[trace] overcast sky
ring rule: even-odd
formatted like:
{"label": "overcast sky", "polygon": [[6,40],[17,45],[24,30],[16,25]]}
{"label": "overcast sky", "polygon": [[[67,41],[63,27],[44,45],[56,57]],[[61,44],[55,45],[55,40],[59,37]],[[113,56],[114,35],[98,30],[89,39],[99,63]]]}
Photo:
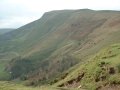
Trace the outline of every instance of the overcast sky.
{"label": "overcast sky", "polygon": [[0,0],[0,28],[17,28],[28,23],[40,18],[43,14],[45,12],[53,10],[71,9],[80,9],[87,8],[95,10],[120,10],[120,0]]}

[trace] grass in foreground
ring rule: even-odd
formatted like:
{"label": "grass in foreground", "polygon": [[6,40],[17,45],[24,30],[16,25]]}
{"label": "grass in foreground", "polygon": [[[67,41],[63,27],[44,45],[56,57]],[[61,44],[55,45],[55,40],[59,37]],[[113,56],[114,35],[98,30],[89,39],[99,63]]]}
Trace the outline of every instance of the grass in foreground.
{"label": "grass in foreground", "polygon": [[28,87],[21,84],[16,84],[12,82],[2,81],[0,81],[0,90],[75,90],[77,89],[72,89],[58,88],[48,86],[34,87]]}
{"label": "grass in foreground", "polygon": [[19,84],[17,84],[10,82],[3,81],[5,82],[0,82],[0,90],[58,90],[60,89],[56,89],[49,87],[43,87],[45,86],[41,87],[29,87]]}

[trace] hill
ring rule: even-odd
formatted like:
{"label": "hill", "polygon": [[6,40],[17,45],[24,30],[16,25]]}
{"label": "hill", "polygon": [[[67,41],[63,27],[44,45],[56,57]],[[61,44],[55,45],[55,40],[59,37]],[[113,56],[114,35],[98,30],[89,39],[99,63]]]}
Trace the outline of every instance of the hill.
{"label": "hill", "polygon": [[105,47],[115,43],[119,43],[120,41],[120,12],[118,11],[96,11],[87,9],[84,9],[80,10],[67,10],[53,11],[45,13],[40,19],[26,25],[15,30],[0,36],[0,61],[3,60],[7,62],[1,66],[3,67],[2,73],[6,71],[6,77],[12,79],[21,78],[21,80],[25,80],[29,83],[26,84],[33,85],[45,84],[47,83],[51,84],[55,79],[57,77],[61,76],[61,75],[72,67],[79,63],[80,63],[80,65],[88,61],[91,56],[95,54],[100,50]]}

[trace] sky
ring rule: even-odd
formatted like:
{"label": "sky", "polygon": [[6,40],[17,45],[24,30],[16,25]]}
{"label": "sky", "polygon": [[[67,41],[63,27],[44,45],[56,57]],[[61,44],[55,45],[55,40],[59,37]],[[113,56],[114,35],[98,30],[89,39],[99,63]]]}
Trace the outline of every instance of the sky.
{"label": "sky", "polygon": [[18,28],[26,24],[38,19],[46,12],[54,10],[72,9],[82,9],[86,8],[96,10],[120,10],[120,0],[0,0],[0,28]]}

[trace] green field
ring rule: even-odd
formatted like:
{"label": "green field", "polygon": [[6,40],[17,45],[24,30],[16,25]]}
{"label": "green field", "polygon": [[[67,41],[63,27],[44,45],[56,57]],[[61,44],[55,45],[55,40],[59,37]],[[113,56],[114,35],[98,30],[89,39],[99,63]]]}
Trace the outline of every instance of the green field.
{"label": "green field", "polygon": [[[47,86],[31,87],[30,86],[28,87],[20,84],[16,84],[11,82],[7,82],[3,81],[5,82],[0,82],[0,90],[78,90],[78,89],[70,89],[62,88],[58,88]],[[83,90],[84,89],[80,89],[79,90]]]}

